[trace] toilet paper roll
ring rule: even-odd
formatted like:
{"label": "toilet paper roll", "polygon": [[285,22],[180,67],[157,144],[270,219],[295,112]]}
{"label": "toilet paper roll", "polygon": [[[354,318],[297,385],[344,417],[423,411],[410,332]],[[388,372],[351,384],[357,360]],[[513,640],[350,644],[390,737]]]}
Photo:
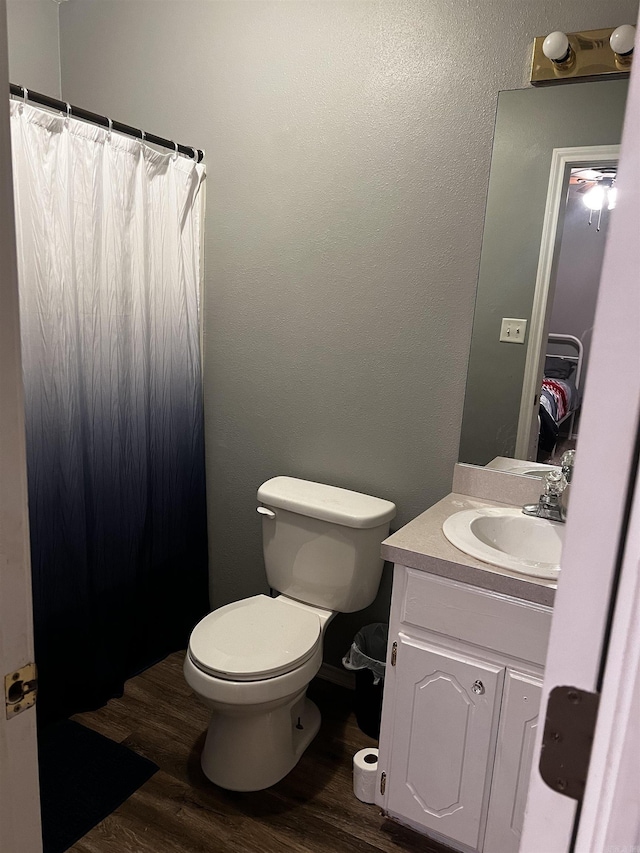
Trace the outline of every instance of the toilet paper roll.
{"label": "toilet paper roll", "polygon": [[363,802],[371,804],[375,802],[375,790],[378,771],[378,748],[367,748],[361,750],[354,755],[353,762],[353,783],[354,793],[357,798]]}

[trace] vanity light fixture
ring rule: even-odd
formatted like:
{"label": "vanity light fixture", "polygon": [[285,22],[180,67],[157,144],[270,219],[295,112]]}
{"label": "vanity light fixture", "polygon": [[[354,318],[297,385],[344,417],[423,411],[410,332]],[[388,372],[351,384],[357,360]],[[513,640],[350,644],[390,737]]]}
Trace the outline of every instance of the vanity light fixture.
{"label": "vanity light fixture", "polygon": [[614,53],[619,57],[627,57],[633,54],[636,31],[636,27],[626,24],[618,27],[613,31],[610,37],[610,46]]}
{"label": "vanity light fixture", "polygon": [[542,50],[545,56],[552,62],[557,65],[567,65],[575,55],[572,49],[567,36],[563,31],[554,31],[545,38],[542,45]]}
{"label": "vanity light fixture", "polygon": [[629,76],[633,56],[635,36],[635,26],[625,24],[617,27],[570,33],[555,31],[534,40],[530,80],[533,85],[540,85],[589,79],[609,79]]}

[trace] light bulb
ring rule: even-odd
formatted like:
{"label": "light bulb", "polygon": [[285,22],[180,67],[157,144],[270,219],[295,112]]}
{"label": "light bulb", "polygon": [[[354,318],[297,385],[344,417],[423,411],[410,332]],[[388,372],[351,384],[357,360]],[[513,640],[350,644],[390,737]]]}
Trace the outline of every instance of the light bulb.
{"label": "light bulb", "polygon": [[626,56],[632,53],[634,49],[635,36],[636,30],[634,26],[627,24],[618,27],[613,31],[610,37],[610,45],[615,54],[619,56]]}
{"label": "light bulb", "polygon": [[600,186],[595,186],[584,195],[583,200],[585,206],[591,210],[601,210],[604,200],[604,189]]}
{"label": "light bulb", "polygon": [[608,209],[611,210],[616,207],[617,197],[617,192],[618,192],[616,187],[610,187],[608,191]]}
{"label": "light bulb", "polygon": [[542,48],[544,55],[553,62],[557,64],[562,63],[569,59],[571,53],[571,49],[567,35],[560,31],[554,31],[545,38]]}

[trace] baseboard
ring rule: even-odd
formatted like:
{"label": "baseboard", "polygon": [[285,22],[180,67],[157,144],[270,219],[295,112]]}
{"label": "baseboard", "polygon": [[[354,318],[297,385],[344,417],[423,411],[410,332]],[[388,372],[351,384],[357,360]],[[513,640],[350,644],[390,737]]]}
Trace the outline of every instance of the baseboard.
{"label": "baseboard", "polygon": [[340,686],[351,690],[355,690],[355,676],[353,672],[325,663],[323,663],[316,677],[318,677]]}

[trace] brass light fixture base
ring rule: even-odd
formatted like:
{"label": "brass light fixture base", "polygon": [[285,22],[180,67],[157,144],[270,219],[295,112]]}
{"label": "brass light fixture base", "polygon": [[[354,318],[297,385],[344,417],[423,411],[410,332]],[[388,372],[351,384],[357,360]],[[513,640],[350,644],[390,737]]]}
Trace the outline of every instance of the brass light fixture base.
{"label": "brass light fixture base", "polygon": [[534,85],[546,85],[565,82],[576,82],[587,80],[623,78],[629,76],[633,54],[621,57],[611,49],[609,39],[615,28],[606,28],[567,34],[571,50],[570,59],[563,63],[555,63],[545,56],[542,49],[545,36],[534,38],[530,83]]}

